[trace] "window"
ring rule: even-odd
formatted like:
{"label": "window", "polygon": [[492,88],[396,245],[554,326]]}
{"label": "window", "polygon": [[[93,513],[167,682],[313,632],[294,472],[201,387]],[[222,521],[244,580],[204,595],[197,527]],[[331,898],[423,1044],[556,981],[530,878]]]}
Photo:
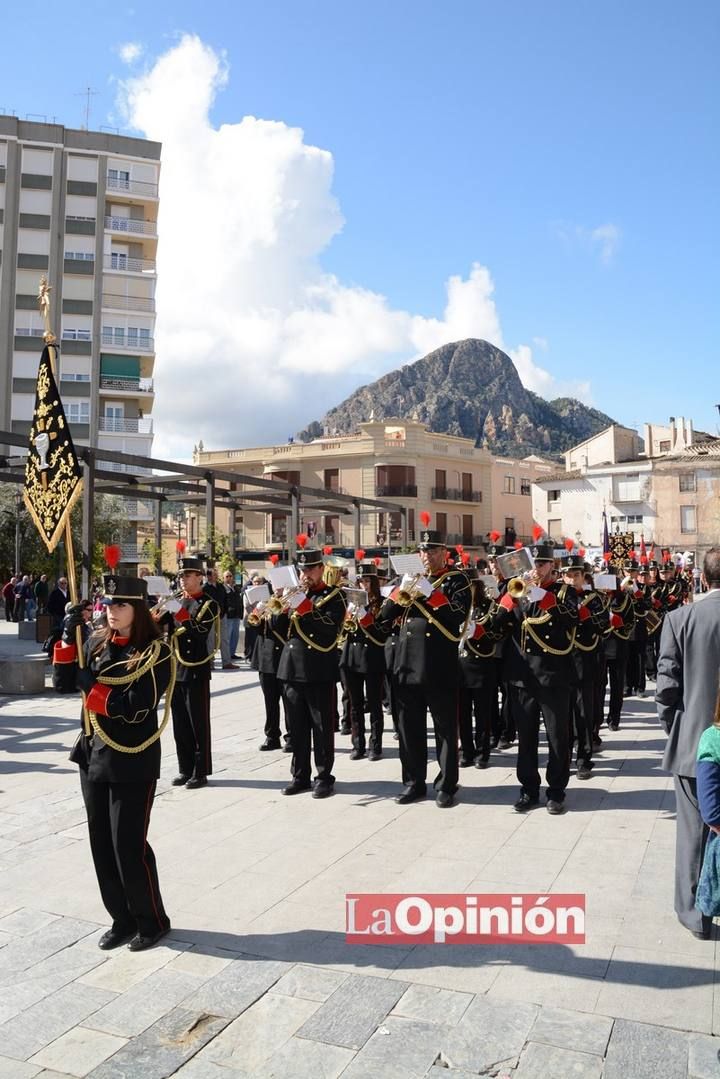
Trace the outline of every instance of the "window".
{"label": "window", "polygon": [[75,373],[71,372],[67,373],[62,372],[62,381],[90,382],[90,373]]}
{"label": "window", "polygon": [[124,190],[129,190],[130,184],[130,173],[126,170],[108,168],[108,187]]}
{"label": "window", "polygon": [[695,507],[691,506],[680,506],[681,529],[681,533],[694,533],[697,531],[696,524],[696,514]]}
{"label": "window", "polygon": [[64,258],[66,259],[84,261],[94,261],[94,252],[85,252],[67,251],[64,252]]}
{"label": "window", "polygon": [[523,495],[530,496],[531,492],[531,480],[527,478],[521,477],[520,484],[520,494]]}
{"label": "window", "polygon": [[65,409],[68,422],[72,423],[89,424],[89,401],[81,401],[79,402],[69,402],[65,405]]}
{"label": "window", "polygon": [[91,341],[91,331],[87,329],[63,328],[62,333],[62,338],[66,340],[74,340]]}
{"label": "window", "polygon": [[324,479],[323,484],[325,489],[330,491],[337,492],[339,491],[339,469],[335,468],[324,470]]}
{"label": "window", "polygon": [[443,538],[447,533],[447,513],[436,513],[436,529]]}
{"label": "window", "polygon": [[671,444],[670,440],[664,440],[659,442],[659,452],[664,453],[669,452],[671,448]]}
{"label": "window", "polygon": [[515,477],[506,475],[504,478],[503,493],[511,494],[515,494]]}
{"label": "window", "polygon": [[560,489],[552,489],[547,492],[548,509],[554,503],[560,500],[561,493]]}
{"label": "window", "polygon": [[44,330],[39,328],[17,327],[15,330],[15,336],[42,337]]}
{"label": "window", "polygon": [[695,492],[697,488],[696,481],[696,472],[691,472],[689,473],[681,474],[679,477],[679,492]]}

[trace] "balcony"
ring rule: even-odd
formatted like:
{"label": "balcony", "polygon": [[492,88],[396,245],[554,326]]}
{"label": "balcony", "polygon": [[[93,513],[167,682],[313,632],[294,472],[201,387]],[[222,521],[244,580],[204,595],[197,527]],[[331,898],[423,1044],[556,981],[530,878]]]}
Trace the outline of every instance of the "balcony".
{"label": "balcony", "polygon": [[126,337],[115,334],[103,333],[101,336],[101,342],[103,346],[111,347],[112,349],[147,353],[154,353],[154,338],[150,337],[130,336]]}
{"label": "balcony", "polygon": [[376,492],[376,497],[385,498],[403,497],[404,498],[417,498],[417,485],[377,485]]}
{"label": "balcony", "polygon": [[100,416],[99,421],[99,429],[101,432],[125,434],[127,433],[149,435],[153,433],[153,428],[152,419],[148,417],[132,418],[124,418]]}
{"label": "balcony", "polygon": [[105,255],[103,264],[105,270],[120,271],[148,274],[154,274],[156,270],[156,261],[154,260],[132,257],[123,253],[118,252]]}
{"label": "balcony", "polygon": [[135,194],[148,198],[158,198],[158,184],[127,179],[120,177],[112,177],[108,176],[106,182],[107,190],[118,191]]}
{"label": "balcony", "polygon": [[617,504],[628,503],[640,503],[645,501],[649,498],[650,490],[650,484],[647,480],[635,483],[618,483],[614,485],[613,494],[613,502]]}
{"label": "balcony", "polygon": [[136,235],[156,237],[157,233],[157,221],[152,221],[138,220],[121,216],[105,216],[105,229],[110,231]]}
{"label": "balcony", "polygon": [[454,547],[458,545],[469,547],[478,547],[483,545],[487,542],[485,537],[481,535],[467,535],[452,533],[445,533],[445,543],[450,547]]}
{"label": "balcony", "polygon": [[117,376],[100,375],[100,389],[119,391],[133,393],[152,394],[154,391],[154,383],[152,378],[138,378],[136,379]]}
{"label": "balcony", "polygon": [[155,300],[151,298],[136,297],[117,294],[102,294],[102,308],[119,310],[138,311],[149,313],[155,313]]}
{"label": "balcony", "polygon": [[477,503],[482,502],[482,491],[477,491],[449,488],[431,488],[431,499],[437,501],[457,501]]}

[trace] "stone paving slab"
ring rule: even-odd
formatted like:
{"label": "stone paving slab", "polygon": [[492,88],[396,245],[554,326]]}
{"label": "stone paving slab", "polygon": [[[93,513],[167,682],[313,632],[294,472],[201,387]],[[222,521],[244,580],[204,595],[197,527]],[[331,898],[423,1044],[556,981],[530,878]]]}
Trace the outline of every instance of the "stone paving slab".
{"label": "stone paving slab", "polygon": [[[281,798],[289,767],[285,754],[259,754],[264,710],[255,674],[243,670],[218,673],[212,682],[216,772],[207,788],[195,793],[170,787],[174,766],[171,737],[164,740],[164,764],[150,830],[174,930],[159,948],[144,954],[98,952],[97,941],[107,923],[94,880],[75,768],[66,759],[77,728],[77,700],[49,695],[0,701],[0,1079],[60,1079],[64,1076],[223,1079],[245,1076],[468,1079],[482,1068],[521,1079],[536,1075],[676,1079],[720,1077],[720,994],[716,1004],[717,941],[698,942],[678,926],[672,911],[674,804],[670,779],[658,768],[664,739],[654,720],[651,700],[629,701],[620,732],[608,733],[591,782],[570,781],[567,815],[551,819],[543,810],[520,818],[511,808],[516,792],[514,750],[492,755],[490,769],[463,775],[458,805],[441,815],[432,802],[400,808],[391,800],[400,785],[396,743],[389,737],[385,758],[378,763],[349,762],[349,739],[337,737],[336,796],[328,802]],[[348,946],[343,938],[345,891],[419,890],[581,891],[587,894],[587,944],[579,946]]]}

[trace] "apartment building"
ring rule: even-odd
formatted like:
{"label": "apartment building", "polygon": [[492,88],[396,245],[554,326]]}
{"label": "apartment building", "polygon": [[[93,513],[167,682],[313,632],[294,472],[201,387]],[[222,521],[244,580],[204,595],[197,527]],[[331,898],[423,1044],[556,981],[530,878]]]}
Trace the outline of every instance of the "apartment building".
{"label": "apartment building", "polygon": [[637,432],[616,424],[570,450],[565,456],[565,470],[556,470],[536,481],[533,487],[533,510],[535,518],[555,539],[569,536],[588,546],[600,546],[605,511],[610,532],[632,532],[637,543],[641,538],[676,551],[692,551],[699,560],[720,538],[720,440],[704,432],[695,432],[691,420],[671,418],[668,425],[644,424],[642,438]]}
{"label": "apartment building", "polygon": [[[496,459],[487,450],[476,447],[473,440],[429,431],[426,425],[414,420],[391,419],[361,423],[357,432],[349,436],[328,436],[305,443],[292,442],[274,446],[216,451],[195,450],[194,463],[285,481],[297,485],[369,498],[385,498],[408,507],[408,542],[415,543],[420,525],[419,512],[430,513],[430,527],[438,529],[449,545],[462,544],[470,550],[483,547],[490,529],[511,527],[520,533],[520,525],[531,532],[531,478],[554,466],[535,457],[520,461]],[[235,547],[247,550],[281,549],[287,541],[288,516],[283,513],[244,513],[236,519]],[[343,548],[352,547],[355,539],[353,516],[302,510],[302,528],[319,544]],[[361,542],[364,548],[400,546],[403,540],[401,512],[363,512],[361,516]],[[203,541],[203,525],[198,513],[192,513],[188,523],[188,540],[191,547]],[[229,515],[219,510],[215,521],[220,532],[229,532]],[[495,476],[512,478],[505,491],[495,492],[500,483]]]}
{"label": "apartment building", "polygon": [[[60,341],[59,377],[66,413],[76,443],[149,456],[153,438],[152,424],[158,195],[160,144],[144,140],[0,116],[0,427],[23,434],[30,426],[43,327],[36,300],[40,275],[46,274],[52,289],[52,326]],[[125,506],[134,525],[151,519],[151,507],[140,501]],[[122,545],[124,562],[138,562],[137,545],[126,532]]]}

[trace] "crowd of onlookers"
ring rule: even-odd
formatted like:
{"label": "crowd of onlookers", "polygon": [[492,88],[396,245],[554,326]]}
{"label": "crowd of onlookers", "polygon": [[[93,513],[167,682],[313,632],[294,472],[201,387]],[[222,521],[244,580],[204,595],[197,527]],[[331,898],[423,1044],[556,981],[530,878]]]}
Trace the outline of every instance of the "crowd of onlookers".
{"label": "crowd of onlookers", "polygon": [[69,599],[67,578],[62,575],[51,589],[47,575],[18,574],[9,578],[2,588],[2,599],[4,604],[6,621],[13,622],[34,621],[39,614],[49,614],[55,623],[60,624],[65,614],[65,607]]}

